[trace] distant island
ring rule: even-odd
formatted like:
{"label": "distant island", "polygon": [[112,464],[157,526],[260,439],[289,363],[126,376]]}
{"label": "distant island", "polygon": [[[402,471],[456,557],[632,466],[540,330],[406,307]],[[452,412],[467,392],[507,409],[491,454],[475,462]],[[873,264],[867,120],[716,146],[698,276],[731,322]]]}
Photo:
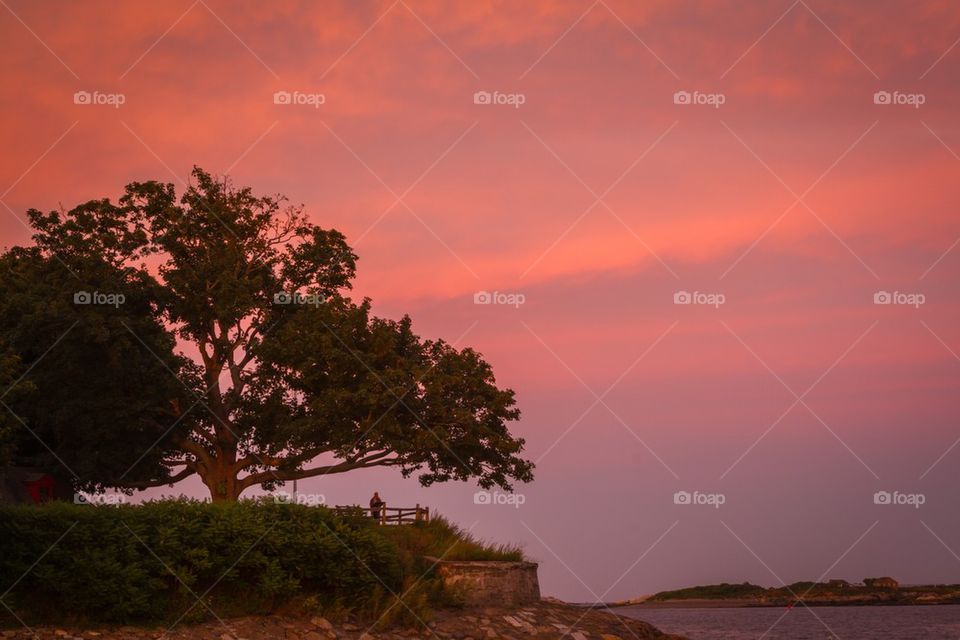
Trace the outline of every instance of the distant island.
{"label": "distant island", "polygon": [[616,602],[607,606],[640,606],[650,608],[736,607],[789,607],[801,604],[808,606],[928,605],[937,604],[960,604],[960,584],[918,585],[901,585],[891,577],[867,578],[858,583],[852,583],[842,579],[835,579],[824,582],[798,582],[782,587],[764,587],[747,582],[739,584],[724,583],[691,587],[677,590],[659,592],[651,596]]}

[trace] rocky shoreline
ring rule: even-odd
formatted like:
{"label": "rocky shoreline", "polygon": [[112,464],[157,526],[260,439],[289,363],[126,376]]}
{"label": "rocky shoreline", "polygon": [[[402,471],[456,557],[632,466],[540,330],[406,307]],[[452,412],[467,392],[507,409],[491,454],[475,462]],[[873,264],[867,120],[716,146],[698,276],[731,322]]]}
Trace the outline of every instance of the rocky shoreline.
{"label": "rocky shoreline", "polygon": [[[800,606],[800,602],[785,599],[776,601],[753,599],[688,599],[682,600],[651,601],[636,603],[610,605],[609,608],[614,612],[617,608],[626,607],[645,609],[679,609],[702,608],[782,608],[790,606]],[[858,607],[881,606],[944,606],[960,604],[960,598],[929,600],[908,600],[893,598],[847,598],[819,599],[802,599],[802,605],[808,607]]]}
{"label": "rocky shoreline", "polygon": [[960,595],[955,593],[932,595],[906,594],[892,591],[888,593],[862,595],[844,595],[812,597],[808,596],[799,601],[794,597],[778,598],[693,598],[638,601],[608,604],[604,606],[614,611],[621,607],[628,607],[644,609],[718,608],[781,608],[791,606],[824,607],[908,606],[955,605],[960,604]]}
{"label": "rocky shoreline", "polygon": [[626,606],[641,608],[708,608],[785,607],[801,605],[812,607],[863,606],[900,606],[960,604],[960,584],[901,585],[892,577],[864,579],[863,583],[853,583],[840,579],[817,583],[801,582],[783,586],[766,588],[748,583],[734,584],[722,583],[662,592],[648,596],[601,605],[613,609]]}
{"label": "rocky shoreline", "polygon": [[66,627],[42,627],[10,629],[1,632],[4,639],[59,640],[183,640],[407,640],[413,638],[445,640],[519,640],[523,638],[586,640],[685,640],[678,636],[666,635],[648,623],[619,616],[611,613],[547,599],[537,603],[521,607],[493,607],[437,610],[425,629],[402,629],[372,630],[358,620],[347,620],[335,623],[321,617],[257,616],[209,622],[193,625],[178,625],[170,632],[163,627],[103,627],[82,629]]}

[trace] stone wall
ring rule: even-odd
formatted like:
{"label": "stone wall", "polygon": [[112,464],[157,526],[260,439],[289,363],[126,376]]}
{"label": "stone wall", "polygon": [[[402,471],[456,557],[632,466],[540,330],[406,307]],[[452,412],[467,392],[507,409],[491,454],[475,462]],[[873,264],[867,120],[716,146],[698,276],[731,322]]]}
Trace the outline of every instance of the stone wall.
{"label": "stone wall", "polygon": [[436,563],[436,569],[445,584],[463,595],[466,606],[512,606],[540,602],[540,594],[537,570],[537,563],[529,562],[485,561],[439,561],[435,558],[426,558],[429,562]]}

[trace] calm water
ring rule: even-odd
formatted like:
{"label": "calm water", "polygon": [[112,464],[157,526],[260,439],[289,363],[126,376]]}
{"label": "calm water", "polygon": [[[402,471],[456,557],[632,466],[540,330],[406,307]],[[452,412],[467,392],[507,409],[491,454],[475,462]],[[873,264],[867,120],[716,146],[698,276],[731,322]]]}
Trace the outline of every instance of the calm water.
{"label": "calm water", "polygon": [[880,606],[858,607],[816,607],[809,610],[801,607],[788,611],[779,608],[693,609],[653,609],[626,607],[616,609],[621,615],[638,618],[656,626],[664,632],[686,636],[692,640],[739,640],[764,638],[775,640],[960,640],[960,605],[890,607]]}

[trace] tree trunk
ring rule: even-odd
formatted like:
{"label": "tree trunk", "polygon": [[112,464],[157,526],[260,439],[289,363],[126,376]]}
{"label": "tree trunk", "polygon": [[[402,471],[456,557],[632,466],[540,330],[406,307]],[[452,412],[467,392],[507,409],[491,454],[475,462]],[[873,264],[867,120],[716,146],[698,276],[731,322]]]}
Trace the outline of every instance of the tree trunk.
{"label": "tree trunk", "polygon": [[219,466],[201,477],[210,492],[212,502],[234,502],[238,500],[243,489],[240,485],[236,472],[230,469]]}

